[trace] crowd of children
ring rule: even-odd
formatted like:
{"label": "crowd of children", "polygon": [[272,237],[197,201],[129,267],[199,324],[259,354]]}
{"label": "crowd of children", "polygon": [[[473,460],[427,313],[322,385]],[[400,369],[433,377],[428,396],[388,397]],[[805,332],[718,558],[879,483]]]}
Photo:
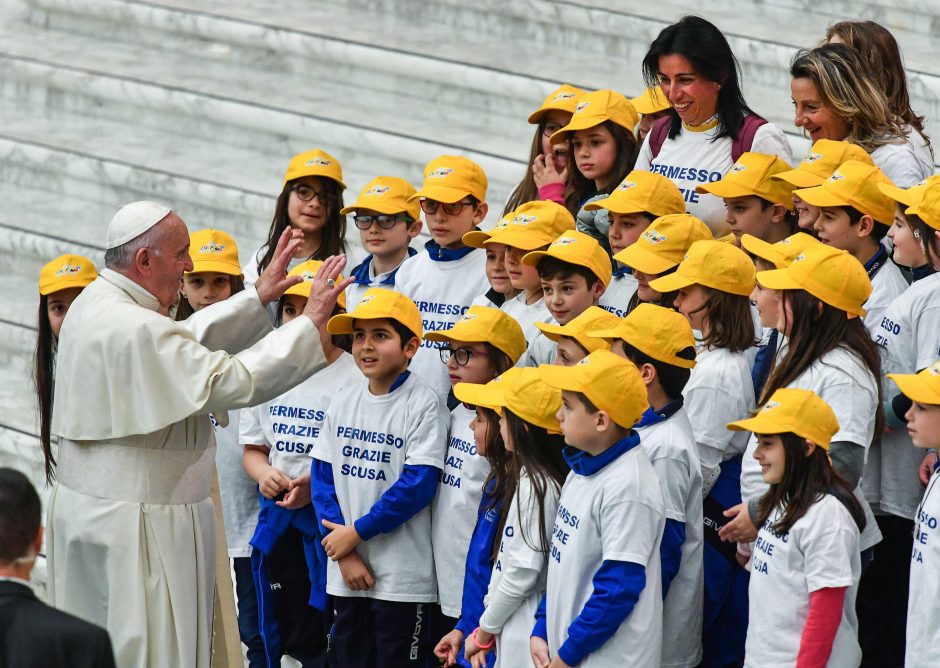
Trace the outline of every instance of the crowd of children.
{"label": "crowd of children", "polygon": [[[301,314],[321,260],[346,251],[346,215],[351,215],[368,256],[348,273],[354,278],[321,336],[327,366],[298,386],[265,404],[213,418],[226,539],[234,567],[240,633],[251,666],[276,666],[285,654],[308,666],[706,666],[940,666],[940,493],[935,489],[940,421],[940,187],[921,120],[910,111],[896,42],[877,24],[836,24],[832,43],[796,54],[791,68],[795,121],[814,142],[795,169],[782,131],[750,110],[740,91],[735,60],[725,37],[705,19],[689,16],[661,31],[641,65],[650,88],[632,100],[612,90],[588,92],[564,84],[528,118],[536,126],[528,170],[493,228],[480,229],[488,211],[485,170],[467,157],[443,155],[428,163],[420,190],[398,177],[377,176],[346,206],[341,162],[319,149],[295,156],[288,166],[267,242],[241,266],[234,238],[216,229],[191,233],[192,271],[185,275],[174,317],[181,320],[245,288],[271,261],[275,241],[288,226],[303,232],[303,245],[288,270],[301,278],[269,311],[275,327]],[[56,337],[68,305],[97,272],[88,259],[66,254],[42,270],[36,376],[47,474],[55,467],[49,424]],[[862,64],[878,47],[884,75]],[[410,247],[424,226],[431,238],[421,250]],[[852,42],[880,35],[859,54]]]}

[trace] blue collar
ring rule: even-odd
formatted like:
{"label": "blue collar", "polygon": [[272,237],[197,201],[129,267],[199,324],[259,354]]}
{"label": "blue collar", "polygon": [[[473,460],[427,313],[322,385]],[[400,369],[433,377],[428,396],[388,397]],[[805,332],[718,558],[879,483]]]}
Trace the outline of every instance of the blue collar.
{"label": "blue collar", "polygon": [[405,370],[400,374],[392,384],[389,389],[388,393],[390,394],[406,382],[409,377],[411,373],[409,370]]}
{"label": "blue collar", "polygon": [[629,434],[615,443],[601,454],[593,456],[586,452],[570,446],[565,446],[562,451],[565,459],[573,471],[579,475],[588,477],[594,475],[607,465],[640,444],[640,438],[636,430],[631,430]]}
{"label": "blue collar", "polygon": [[884,246],[879,243],[879,248],[872,258],[867,261],[864,265],[866,271],[867,271],[869,279],[872,279],[875,275],[885,264],[888,260],[888,253]]}
{"label": "blue collar", "polygon": [[442,247],[433,240],[429,240],[425,245],[431,259],[435,261],[446,262],[460,260],[477,249],[473,247],[466,246],[458,249],[447,249]]}
{"label": "blue collar", "polygon": [[914,282],[931,275],[935,272],[930,262],[928,262],[920,267],[911,269],[912,278]]}
{"label": "blue collar", "polygon": [[[620,277],[632,274],[632,268],[628,266],[624,265],[619,265],[618,268],[615,268],[612,273],[613,277]],[[615,260],[614,265],[618,264]]]}
{"label": "blue collar", "polygon": [[684,401],[684,397],[680,397],[668,403],[659,411],[654,411],[651,406],[645,411],[641,419],[635,426],[637,428],[648,426],[666,421],[682,408]]}
{"label": "blue collar", "polygon": [[[350,275],[355,278],[354,283],[362,285],[371,285],[371,278],[370,269],[373,258],[371,253],[356,267],[351,271]],[[381,281],[379,285],[394,285],[397,272],[401,265],[401,263]],[[407,257],[411,257],[417,254],[417,251],[409,246]]]}

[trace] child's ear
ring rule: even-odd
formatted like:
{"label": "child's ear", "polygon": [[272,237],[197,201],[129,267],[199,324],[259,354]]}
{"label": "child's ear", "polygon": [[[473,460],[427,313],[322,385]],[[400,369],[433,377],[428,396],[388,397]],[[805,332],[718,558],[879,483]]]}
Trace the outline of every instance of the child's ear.
{"label": "child's ear", "polygon": [[488,206],[486,202],[480,202],[477,206],[474,213],[473,222],[474,226],[479,225],[485,218],[488,212]]}
{"label": "child's ear", "polygon": [[817,446],[811,441],[807,439],[804,439],[804,442],[806,450],[806,455],[807,457],[811,456]]}
{"label": "child's ear", "polygon": [[613,423],[608,413],[603,410],[598,410],[594,417],[595,421],[595,425],[598,432],[606,431]]}
{"label": "child's ear", "polygon": [[857,234],[860,238],[871,234],[876,224],[872,216],[866,214],[861,217],[858,226]]}
{"label": "child's ear", "polygon": [[423,224],[420,218],[407,225],[409,226],[407,230],[409,238],[413,239],[417,237],[420,233],[422,229]]}
{"label": "child's ear", "polygon": [[603,294],[606,290],[606,287],[600,279],[596,279],[592,288],[592,290],[594,301],[597,301]]}
{"label": "child's ear", "polygon": [[412,336],[406,343],[403,349],[404,354],[409,361],[413,358],[419,348],[421,344],[421,340],[417,336]]}
{"label": "child's ear", "polygon": [[771,219],[773,223],[780,223],[784,221],[788,210],[783,204],[774,204],[772,208],[772,214]]}
{"label": "child's ear", "polygon": [[645,363],[639,367],[641,377],[645,385],[649,386],[656,380],[657,376],[655,367],[649,363]]}

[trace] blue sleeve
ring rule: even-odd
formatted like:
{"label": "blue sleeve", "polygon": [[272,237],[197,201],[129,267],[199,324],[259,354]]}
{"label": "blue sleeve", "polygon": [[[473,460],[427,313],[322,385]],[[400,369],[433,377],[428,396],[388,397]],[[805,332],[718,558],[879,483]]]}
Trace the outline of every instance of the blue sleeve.
{"label": "blue sleeve", "polygon": [[354,526],[361,539],[366,541],[379,534],[393,531],[403,524],[425,507],[431,503],[437,490],[440,469],[430,465],[405,465],[399,478],[373,505],[369,512],[355,521]]}
{"label": "blue sleeve", "polygon": [[491,559],[498,529],[498,520],[501,513],[502,504],[499,500],[491,509],[492,498],[485,492],[481,500],[477,522],[471,537],[466,558],[464,582],[460,617],[455,628],[467,635],[477,627],[484,608],[483,600],[487,592],[492,572],[493,563]]}
{"label": "blue sleeve", "polygon": [[646,585],[646,572],[642,565],[630,562],[605,560],[593,577],[593,592],[579,615],[568,627],[568,637],[558,651],[558,656],[570,666],[578,665],[586,656],[602,647],[612,636],[632,611]]}
{"label": "blue sleeve", "polygon": [[676,520],[666,519],[660,551],[662,574],[662,596],[665,601],[670,586],[680,567],[681,557],[681,549],[686,539],[686,531],[685,524]]}
{"label": "blue sleeve", "polygon": [[336,493],[332,467],[331,463],[313,458],[311,466],[311,499],[317,518],[318,529],[323,537],[329,533],[321,523],[324,519],[337,524],[345,524]]}
{"label": "blue sleeve", "polygon": [[541,598],[534,616],[535,622],[530,637],[538,637],[547,641],[546,599],[546,594],[543,594]]}

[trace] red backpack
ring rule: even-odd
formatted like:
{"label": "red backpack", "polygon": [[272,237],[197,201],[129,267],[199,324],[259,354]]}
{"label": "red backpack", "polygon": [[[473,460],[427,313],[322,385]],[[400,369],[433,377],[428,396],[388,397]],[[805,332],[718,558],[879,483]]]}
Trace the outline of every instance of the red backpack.
{"label": "red backpack", "polygon": [[[731,156],[733,162],[737,162],[741,155],[751,149],[754,137],[758,128],[767,123],[765,119],[753,114],[746,115],[736,138],[732,141]],[[672,120],[672,116],[667,116],[656,121],[649,134],[649,143],[651,151],[651,161],[657,157],[667,137]]]}

